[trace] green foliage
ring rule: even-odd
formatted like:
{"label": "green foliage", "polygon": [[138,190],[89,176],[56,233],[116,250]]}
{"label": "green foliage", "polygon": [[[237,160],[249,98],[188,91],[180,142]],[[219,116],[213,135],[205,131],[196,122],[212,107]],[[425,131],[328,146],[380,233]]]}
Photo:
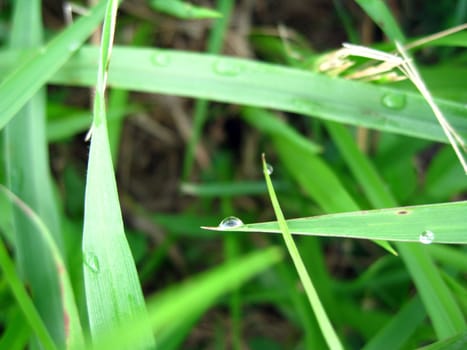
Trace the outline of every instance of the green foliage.
{"label": "green foliage", "polygon": [[[308,36],[281,25],[277,31],[259,24],[265,7],[240,6],[231,0],[217,0],[215,10],[176,0],[146,2],[156,15],[129,4],[117,15],[118,0],[103,0],[61,31],[42,24],[41,1],[18,0],[0,12],[0,40],[9,42],[0,52],[1,182],[7,185],[0,197],[0,309],[0,348],[16,349],[213,348],[284,348],[409,349],[432,343],[423,349],[453,349],[464,346],[466,337],[466,176],[425,99],[407,82],[350,80],[349,75],[372,65],[360,56],[348,71],[338,64],[332,71],[319,68],[340,56],[334,51],[319,54],[309,47]],[[465,24],[432,42],[406,37],[385,2],[357,0],[359,5],[389,39],[406,43],[431,65],[420,64],[420,71],[443,114],[463,139],[467,138],[465,53],[455,48],[467,46]],[[356,45],[361,30],[346,2],[333,1],[341,22]],[[463,23],[465,1],[458,1],[450,12],[447,2],[440,5],[439,25]],[[103,22],[100,46],[82,45]],[[151,94],[174,95],[197,100],[184,104]],[[281,233],[292,261],[283,258],[280,237],[267,233]],[[240,52],[249,59],[225,56],[222,51]],[[94,88],[92,107],[88,108],[89,91],[77,87]],[[264,151],[274,167],[273,171],[259,157]],[[433,13],[434,6],[426,3],[420,13]],[[53,36],[43,45],[44,26]],[[90,146],[83,143],[84,133],[90,129]],[[187,30],[178,40],[172,40],[177,30]],[[50,173],[49,146],[52,150],[53,178]],[[376,43],[375,47],[391,50],[392,45]],[[236,214],[247,224],[233,217],[219,224],[220,220]],[[252,23],[240,20],[246,12]]]}

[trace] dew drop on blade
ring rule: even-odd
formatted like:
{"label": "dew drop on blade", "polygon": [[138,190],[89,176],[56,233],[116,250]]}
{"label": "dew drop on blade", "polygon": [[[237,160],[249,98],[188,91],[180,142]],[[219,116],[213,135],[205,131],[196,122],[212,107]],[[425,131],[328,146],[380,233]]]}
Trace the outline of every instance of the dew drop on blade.
{"label": "dew drop on blade", "polygon": [[382,100],[382,104],[386,107],[390,109],[396,110],[400,110],[404,108],[406,105],[406,96],[402,94],[390,93],[383,95]]}
{"label": "dew drop on blade", "polygon": [[242,72],[243,67],[235,61],[231,60],[219,59],[221,60],[216,60],[213,65],[213,69],[215,73],[224,76],[232,77],[237,76]]}
{"label": "dew drop on blade", "polygon": [[100,269],[98,257],[93,253],[92,253],[89,252],[84,254],[84,262],[87,267],[92,271],[95,273],[98,273]]}
{"label": "dew drop on blade", "polygon": [[236,228],[244,225],[244,224],[239,218],[232,216],[228,216],[230,217],[227,217],[221,221],[218,227],[221,229],[225,229]]}
{"label": "dew drop on blade", "polygon": [[274,170],[273,166],[269,165],[271,164],[266,164],[266,168],[269,175],[270,175],[272,174]]}
{"label": "dew drop on blade", "polygon": [[426,230],[428,231],[424,231],[419,237],[419,241],[424,244],[431,244],[433,241],[435,237],[434,233],[432,231]]}
{"label": "dew drop on blade", "polygon": [[171,57],[167,54],[163,52],[156,52],[151,58],[152,63],[157,66],[161,67],[165,67],[169,65],[171,61]]}

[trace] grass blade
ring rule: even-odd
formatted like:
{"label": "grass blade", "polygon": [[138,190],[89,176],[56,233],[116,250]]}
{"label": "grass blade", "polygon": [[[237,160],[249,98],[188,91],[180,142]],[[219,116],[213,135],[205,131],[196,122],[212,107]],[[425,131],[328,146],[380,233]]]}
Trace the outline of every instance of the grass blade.
{"label": "grass blade", "polygon": [[[287,220],[286,223],[293,234],[320,236],[343,237],[365,239],[373,239],[403,242],[419,242],[424,239],[420,237],[425,231],[432,231],[434,235],[431,243],[466,244],[467,238],[465,234],[466,226],[467,201],[459,202],[373,210],[367,211],[350,212]],[[228,229],[229,231],[250,232],[261,232],[280,233],[278,222],[267,222],[263,223],[247,224],[236,228]],[[219,229],[214,226],[209,229]]]}
{"label": "grass blade", "polygon": [[[62,241],[58,210],[54,196],[53,187],[49,166],[48,146],[45,129],[45,110],[46,98],[45,89],[41,89],[33,95],[6,126],[3,135],[3,149],[8,187],[28,204],[44,221],[50,230],[57,245],[62,248]],[[18,268],[23,279],[30,287],[34,303],[46,326],[56,344],[60,346],[65,345],[65,329],[57,269],[51,256],[49,249],[42,239],[37,227],[32,223],[24,212],[14,206],[13,217],[16,249]],[[10,47],[17,48],[36,48],[42,45],[41,1],[20,0],[15,3],[13,23],[10,39]]]}
{"label": "grass blade", "polygon": [[[447,143],[447,139],[438,123],[432,116],[430,108],[419,94],[381,85],[375,85],[326,76],[297,69],[227,57],[159,49],[115,47],[110,71],[109,85],[125,89],[211,99],[217,101],[264,107],[288,111],[335,121]],[[95,82],[95,70],[98,52],[97,48],[83,47],[50,81],[54,83],[71,85],[92,86]],[[451,124],[463,137],[467,136],[466,111],[463,104],[436,98],[435,101]],[[19,58],[19,52],[8,52],[0,55],[1,73]]]}
{"label": "grass blade", "polygon": [[3,275],[10,287],[23,313],[25,318],[45,349],[57,349],[33,303],[18,276],[17,276],[13,262],[8,255],[7,250],[2,240],[0,238],[0,265],[3,271]]}
{"label": "grass blade", "polygon": [[[1,192],[11,200],[25,215],[28,221],[32,223],[37,230],[37,234],[42,241],[53,261],[53,267],[59,282],[60,289],[59,302],[61,306],[61,311],[63,315],[63,322],[55,326],[63,328],[65,335],[65,342],[67,347],[71,349],[82,347],[84,342],[78,311],[74,298],[70,280],[67,270],[59,249],[51,233],[48,229],[46,225],[38,215],[29,206],[10,191],[4,187],[0,185]],[[26,312],[25,306],[29,303],[23,300],[19,304],[22,305],[24,302],[23,311]],[[18,297],[22,297],[21,291],[17,291]],[[31,321],[35,320],[33,314]],[[48,290],[50,298],[50,286]],[[33,329],[36,329],[37,325],[34,325]],[[26,314],[26,319],[30,316]]]}
{"label": "grass blade", "polygon": [[382,30],[388,37],[401,42],[404,40],[404,35],[400,29],[395,19],[392,15],[390,11],[384,1],[378,0],[355,0],[373,20]]}
{"label": "grass blade", "polygon": [[[95,97],[93,121],[91,129],[91,142],[85,196],[85,208],[83,237],[84,271],[86,298],[90,329],[94,342],[107,331],[120,327],[123,323],[133,322],[138,318],[143,321],[146,309],[133,258],[127,242],[125,236],[112,162],[108,137],[105,104],[105,92],[108,69],[113,41],[113,36],[118,5],[118,1],[108,0],[103,30]],[[132,349],[154,347],[154,342],[150,330],[143,324],[142,329],[142,335],[134,344],[120,344],[121,349],[127,347]]]}
{"label": "grass blade", "polygon": [[[377,350],[385,348],[390,349],[401,349],[405,343],[409,338],[421,324],[426,317],[426,313],[423,307],[423,305],[419,297],[415,297],[405,305],[401,309],[381,331],[364,346],[363,350]],[[393,336],[397,333],[397,337]]]}
{"label": "grass blade", "polygon": [[[281,260],[283,253],[276,247],[255,252],[245,257],[241,257],[196,277],[180,286],[168,289],[151,300],[148,307],[150,318],[151,326],[156,334],[166,334],[176,330],[194,317],[198,317],[222,295],[240,285],[253,276]],[[123,342],[133,342],[144,334],[144,321],[137,319],[133,322],[128,322],[123,325],[125,332],[115,332],[95,345],[94,349],[110,349],[118,347]]]}
{"label": "grass blade", "polygon": [[263,155],[262,162],[264,175],[275,214],[277,218],[279,227],[289,252],[299,275],[304,288],[314,312],[324,337],[330,349],[343,349],[342,345],[330,322],[322,305],[318,295],[307,272],[306,268],[301,258],[298,250],[294,242],[285,219],[279,205],[270,177],[270,171],[266,162],[264,154]]}
{"label": "grass blade", "polygon": [[71,26],[58,35],[44,47],[38,50],[27,60],[11,73],[7,75],[0,85],[0,130],[38,90],[41,86],[45,85],[50,78],[79,48],[99,23],[104,15],[105,6],[105,2],[102,1],[92,9],[89,14],[82,17]]}

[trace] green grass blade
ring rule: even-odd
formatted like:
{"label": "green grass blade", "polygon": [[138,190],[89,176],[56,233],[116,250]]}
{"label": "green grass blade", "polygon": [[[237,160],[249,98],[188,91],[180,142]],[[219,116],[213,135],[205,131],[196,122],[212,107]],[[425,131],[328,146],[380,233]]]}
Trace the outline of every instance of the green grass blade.
{"label": "green grass blade", "polygon": [[[419,245],[397,243],[396,245],[413,279],[439,339],[447,338],[465,330],[467,326],[464,318],[452,294],[427,251]],[[355,144],[347,138],[344,142],[335,141],[348,164],[374,206],[378,207],[380,205],[387,207],[398,205],[392,198],[386,195],[384,185],[379,179],[374,168],[370,163],[368,159],[362,156],[354,158],[349,156],[349,151],[345,148],[354,148],[353,153],[359,152]],[[431,213],[435,217],[434,221],[430,216],[425,218],[425,226],[419,226],[424,231],[419,231],[421,235],[428,236],[441,234],[444,240],[445,231],[450,231],[456,243],[465,243],[461,232],[465,230],[466,224],[462,223],[461,217],[467,213],[466,202],[440,204],[436,213]],[[391,40],[403,40],[402,31],[398,34],[393,31],[387,33]],[[431,224],[441,224],[440,231],[433,231],[434,227],[430,227]],[[391,15],[388,11],[384,13],[385,20],[391,22]],[[357,171],[358,166],[363,166],[365,172]],[[455,218],[452,225],[455,229],[451,231],[451,217]],[[400,227],[401,231],[416,228]],[[397,27],[397,22],[393,18],[392,25]],[[432,240],[431,240],[421,239],[423,243],[428,243]],[[444,217],[439,216],[440,212],[445,213]],[[361,165],[351,164],[356,162]],[[428,113],[432,116],[433,112]]]}
{"label": "green grass blade", "polygon": [[221,13],[211,9],[203,7],[193,5],[187,2],[178,0],[150,0],[148,4],[154,8],[154,9],[163,13],[183,19],[199,19],[216,18],[221,17]]}
{"label": "green grass blade", "polygon": [[352,172],[365,189],[365,193],[372,205],[377,208],[384,208],[390,203],[395,206],[396,200],[370,162],[365,157],[362,153],[356,146],[355,142],[349,132],[344,125],[332,122],[326,122],[325,125],[333,140],[333,141],[337,146],[342,156],[346,161]]}
{"label": "green grass blade", "polygon": [[[135,321],[137,317],[143,322],[146,309],[133,258],[127,242],[125,236],[112,162],[107,130],[105,103],[105,93],[107,73],[112,46],[118,1],[108,0],[102,36],[102,40],[94,105],[94,112],[85,196],[85,209],[83,238],[84,272],[86,299],[90,330],[94,341],[108,331],[119,327],[124,323]],[[120,347],[127,347],[132,349],[154,347],[154,342],[150,330],[143,324],[142,329],[142,335],[134,344],[120,344]]]}
{"label": "green grass blade", "polygon": [[242,116],[245,120],[263,133],[270,135],[274,138],[281,139],[281,138],[286,139],[296,147],[300,148],[312,154],[316,154],[322,152],[322,147],[311,140],[306,138],[295,130],[285,122],[281,120],[276,116],[271,113],[259,108],[249,107],[244,107],[242,110]]}
{"label": "green grass blade", "polygon": [[[430,230],[434,235],[432,243],[467,244],[466,227],[467,201],[459,202],[373,210],[334,214],[287,220],[287,225],[293,234],[320,236],[341,237],[384,240],[402,242],[420,242],[422,233]],[[229,231],[250,232],[261,232],[280,233],[277,222],[247,224],[236,228],[228,229]],[[219,229],[214,226],[210,229]]]}
{"label": "green grass blade", "polygon": [[355,0],[382,30],[387,36],[393,40],[396,40],[402,43],[405,40],[404,35],[400,29],[395,19],[392,15],[385,2],[381,0]]}
{"label": "green grass blade", "polygon": [[362,350],[377,350],[386,348],[389,349],[401,349],[405,343],[420,325],[426,317],[426,313],[423,307],[423,305],[419,297],[415,297],[403,306],[397,314],[380,331],[377,335],[369,341]]}
{"label": "green grass blade", "polygon": [[[319,74],[281,66],[225,57],[168,50],[115,47],[110,69],[109,84],[116,87],[132,90],[210,99],[223,102],[251,105],[288,111],[335,121],[447,143],[447,139],[425,101],[419,94],[400,90],[394,87],[375,85],[324,76]],[[89,86],[95,84],[95,70],[98,52],[96,48],[84,47],[49,81],[59,84]],[[466,110],[462,104],[442,99],[435,99],[449,121],[463,137],[467,136]],[[0,55],[0,73],[9,67],[20,57],[18,52],[7,52]],[[388,103],[394,100],[401,102],[396,104]]]}
{"label": "green grass blade", "polygon": [[[313,197],[326,212],[342,212],[350,210],[358,210],[359,208],[357,204],[342,184],[340,180],[326,163],[319,157],[316,154],[319,149],[319,146],[306,139],[272,114],[266,111],[256,108],[248,107],[242,109],[242,116],[250,123],[263,132],[269,134],[272,138],[274,142],[281,161],[299,184]],[[378,244],[391,253],[396,254],[394,250],[387,242],[375,241]],[[310,180],[309,174],[314,174],[314,181]]]}
{"label": "green grass blade", "polygon": [[16,273],[14,264],[8,255],[8,253],[2,239],[0,239],[0,265],[2,269],[4,278],[6,279],[23,313],[25,318],[45,349],[57,349],[33,303],[23,285]]}
{"label": "green grass blade", "polygon": [[[198,144],[204,124],[208,116],[209,101],[202,99],[198,99],[195,104],[194,111],[194,118],[192,134],[188,143],[184,158],[183,171],[183,178],[187,179],[191,171],[194,160],[195,150]],[[225,33],[229,24],[234,1],[232,0],[217,0],[217,7],[221,15],[221,17],[216,20],[212,29],[209,35],[207,52],[217,54],[221,52],[224,40]]]}
{"label": "green grass blade", "polygon": [[467,332],[463,332],[452,337],[432,344],[418,349],[419,350],[457,350],[464,349],[467,345]]}
{"label": "green grass blade", "polygon": [[279,227],[290,255],[298,272],[301,281],[317,319],[319,325],[326,341],[330,349],[343,349],[342,345],[321,303],[321,302],[304,264],[290,232],[288,226],[284,217],[274,190],[270,177],[270,171],[266,162],[264,154],[262,155],[263,171],[274,211],[277,218]]}
{"label": "green grass blade", "polygon": [[[78,311],[74,298],[70,280],[65,264],[60,251],[51,233],[48,229],[46,225],[38,215],[25,203],[9,190],[0,185],[1,192],[11,200],[25,215],[28,221],[31,221],[37,230],[37,234],[47,248],[49,254],[53,259],[53,267],[58,280],[60,289],[59,300],[64,321],[61,319],[61,323],[55,326],[64,328],[66,346],[71,349],[82,347],[84,342]],[[50,288],[45,290],[49,292],[50,298]]]}
{"label": "green grass blade", "polygon": [[[51,231],[57,246],[62,247],[62,241],[58,211],[53,192],[53,188],[49,165],[48,147],[45,130],[45,111],[46,97],[45,90],[41,89],[33,95],[4,129],[3,138],[3,153],[5,161],[6,175],[6,180],[11,191],[21,197],[33,210],[39,214]],[[13,213],[15,244],[18,267],[23,279],[30,287],[34,302],[52,337],[57,345],[61,346],[65,344],[65,330],[57,270],[47,246],[44,242],[36,226],[32,224],[25,213],[14,206]],[[37,48],[42,44],[41,1],[20,0],[15,3],[13,23],[10,39],[10,47],[17,48]]]}
{"label": "green grass blade", "polygon": [[74,54],[103,18],[106,3],[102,1],[91,10],[89,14],[84,16],[79,19],[72,25],[58,35],[44,47],[36,51],[32,56],[4,78],[0,85],[0,130],[38,90],[41,86],[45,85],[52,75]]}
{"label": "green grass blade", "polygon": [[[179,327],[183,327],[186,321],[190,321],[194,317],[198,317],[213,304],[220,296],[237,287],[255,275],[281,260],[283,255],[277,246],[252,253],[245,257],[240,257],[217,268],[196,277],[179,286],[166,290],[160,295],[153,298],[148,304],[151,326],[156,334],[174,331]],[[123,342],[132,342],[141,337],[144,333],[143,325],[145,324],[142,320],[138,319],[133,322],[128,322],[123,325],[125,332],[115,332],[95,345],[94,349],[110,349],[118,347]]]}

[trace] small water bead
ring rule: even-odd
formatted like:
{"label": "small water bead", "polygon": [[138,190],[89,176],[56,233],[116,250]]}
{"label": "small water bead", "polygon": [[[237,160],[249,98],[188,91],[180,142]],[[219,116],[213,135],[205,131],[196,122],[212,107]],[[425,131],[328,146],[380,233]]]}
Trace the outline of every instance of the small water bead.
{"label": "small water bead", "polygon": [[99,261],[97,256],[93,253],[92,253],[89,252],[84,254],[84,262],[87,267],[92,271],[96,273],[98,273],[100,270]]}
{"label": "small water bead", "polygon": [[80,42],[72,41],[73,42],[69,43],[68,48],[70,52],[74,52],[78,50],[79,49],[81,45]]}
{"label": "small water bead", "polygon": [[419,241],[424,244],[431,244],[433,241],[435,237],[434,233],[432,231],[426,230],[428,231],[424,231],[419,237]]}
{"label": "small water bead", "polygon": [[163,52],[158,52],[151,57],[151,61],[156,65],[162,67],[168,66],[170,64],[171,60],[170,56],[167,54]]}
{"label": "small water bead", "polygon": [[296,112],[308,114],[312,114],[321,109],[320,105],[308,99],[304,98],[294,98],[290,101],[293,106]]}
{"label": "small water bead", "polygon": [[381,103],[386,107],[390,109],[396,110],[400,110],[404,108],[406,104],[406,97],[404,94],[392,93],[388,93],[384,95],[383,95]]}
{"label": "small water bead", "polygon": [[270,175],[273,173],[274,169],[272,165],[268,164],[266,164],[266,168],[269,176]]}
{"label": "small water bead", "polygon": [[228,216],[230,217],[227,217],[221,221],[218,227],[221,229],[227,229],[236,228],[244,225],[244,224],[239,218],[232,216]]}
{"label": "small water bead", "polygon": [[240,64],[234,61],[230,60],[223,59],[219,59],[214,62],[213,67],[214,72],[220,75],[232,77],[239,75],[242,72],[243,68]]}

